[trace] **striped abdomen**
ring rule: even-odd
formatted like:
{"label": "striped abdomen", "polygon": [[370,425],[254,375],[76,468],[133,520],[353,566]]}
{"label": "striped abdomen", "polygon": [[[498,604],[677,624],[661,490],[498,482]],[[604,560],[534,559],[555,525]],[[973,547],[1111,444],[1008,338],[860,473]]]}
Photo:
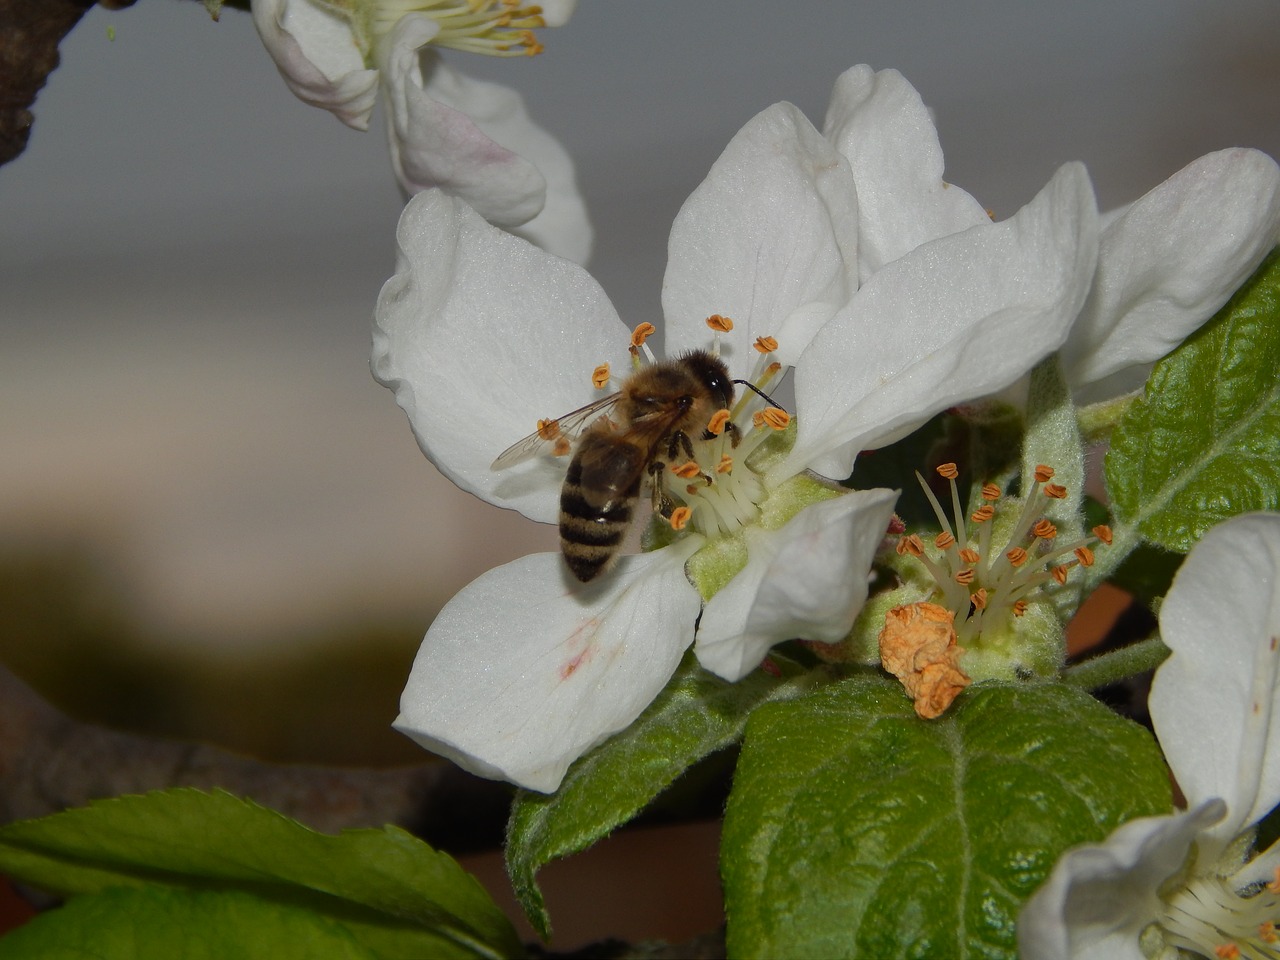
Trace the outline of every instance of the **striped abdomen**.
{"label": "striped abdomen", "polygon": [[566,562],[574,576],[582,582],[590,581],[607,569],[615,558],[630,525],[648,455],[647,449],[623,438],[602,433],[588,433],[570,463],[561,491],[559,522],[561,548]]}

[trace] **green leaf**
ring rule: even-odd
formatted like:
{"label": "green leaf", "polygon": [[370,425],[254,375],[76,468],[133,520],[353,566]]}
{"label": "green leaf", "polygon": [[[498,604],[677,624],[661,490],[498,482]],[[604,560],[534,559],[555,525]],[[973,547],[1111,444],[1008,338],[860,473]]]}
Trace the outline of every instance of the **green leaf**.
{"label": "green leaf", "polygon": [[513,806],[506,845],[507,868],[516,894],[530,920],[544,938],[550,935],[550,919],[536,881],[536,872],[549,861],[581,851],[633,817],[696,761],[739,740],[749,712],[762,704],[799,695],[813,688],[819,677],[774,656],[785,675],[777,678],[759,669],[736,683],[726,682],[700,668],[690,652],[664,691],[629,728],[574,763],[555,795],[544,795],[521,790]]}
{"label": "green leaf", "polygon": [[1171,810],[1170,787],[1159,751],[1148,731],[1113,714],[1084,693],[1061,685],[985,685],[967,690],[949,714],[936,722],[918,719],[898,685],[878,675],[863,675],[795,701],[762,707],[749,720],[722,836],[722,872],[725,885],[730,957],[1014,957],[1016,913],[1068,846],[1101,839],[1124,820]]}
{"label": "green leaf", "polygon": [[1280,253],[1269,255],[1254,275],[1208,323],[1156,365],[1143,397],[1134,403],[1116,429],[1106,461],[1106,479],[1116,515],[1128,534],[1134,528],[1144,539],[1172,551],[1185,553],[1210,527],[1234,515],[1255,510],[1280,508]]}
{"label": "green leaf", "polygon": [[224,960],[229,957],[238,960],[378,960],[378,955],[360,945],[340,923],[304,908],[271,902],[239,891],[211,892],[150,887],[110,889],[98,894],[76,897],[58,910],[46,912],[0,939],[0,960],[37,957],[94,960]]}
{"label": "green leaf", "polygon": [[317,833],[275,812],[222,792],[177,789],[102,801],[44,818],[14,823],[0,828],[0,871],[18,880],[66,895],[96,894],[113,887],[165,886],[193,890],[238,888],[270,901],[292,904],[338,920],[366,947],[382,954],[422,954],[452,957],[495,957],[520,955],[522,949],[513,927],[480,884],[448,857],[396,827],[348,831],[334,837]]}

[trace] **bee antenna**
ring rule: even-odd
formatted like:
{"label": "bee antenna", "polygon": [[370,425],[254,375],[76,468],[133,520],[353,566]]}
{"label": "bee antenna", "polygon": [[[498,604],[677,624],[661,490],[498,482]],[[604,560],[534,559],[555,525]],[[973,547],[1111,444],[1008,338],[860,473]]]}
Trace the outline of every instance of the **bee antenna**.
{"label": "bee antenna", "polygon": [[748,381],[743,379],[736,379],[731,382],[736,384],[740,384],[746,387],[764,399],[773,406],[785,411],[785,409],[770,396]]}

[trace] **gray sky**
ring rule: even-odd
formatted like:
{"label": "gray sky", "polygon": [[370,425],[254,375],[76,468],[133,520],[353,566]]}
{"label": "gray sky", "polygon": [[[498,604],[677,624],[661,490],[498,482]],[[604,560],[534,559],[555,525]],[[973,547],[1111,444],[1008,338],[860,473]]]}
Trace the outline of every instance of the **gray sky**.
{"label": "gray sky", "polygon": [[[468,498],[450,487],[420,455],[393,398],[368,375],[369,314],[393,263],[393,229],[400,206],[380,122],[365,136],[291,97],[261,47],[247,15],[229,9],[215,25],[196,2],[145,0],[124,11],[92,10],[63,45],[63,63],[36,103],[36,123],[27,152],[0,173],[0,545],[81,537],[119,562],[123,587],[148,622],[193,638],[261,635],[361,612],[429,611],[486,568],[536,548],[554,550],[554,533]],[[740,125],[771,102],[790,99],[820,123],[832,81],[855,62],[900,69],[935,110],[950,178],[1003,217],[1030,198],[1062,161],[1086,161],[1104,208],[1130,200],[1195,157],[1221,147],[1246,144],[1280,156],[1280,2],[1244,2],[902,3],[584,0],[568,27],[545,34],[546,54],[531,61],[450,56],[457,68],[522,88],[531,112],[574,154],[598,234],[593,269],[627,320],[657,319],[666,234],[675,211]]]}

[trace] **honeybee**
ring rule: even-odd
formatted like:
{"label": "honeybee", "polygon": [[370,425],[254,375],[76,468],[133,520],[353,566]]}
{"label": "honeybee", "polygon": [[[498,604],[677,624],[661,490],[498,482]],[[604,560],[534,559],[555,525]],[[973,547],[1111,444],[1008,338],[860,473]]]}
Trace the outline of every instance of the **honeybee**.
{"label": "honeybee", "polygon": [[552,421],[542,422],[539,430],[511,446],[497,457],[491,467],[499,471],[544,452],[566,453],[576,437],[577,441],[561,490],[559,521],[560,547],[571,573],[585,584],[611,567],[632,519],[646,472],[652,477],[656,492],[665,460],[674,459],[682,449],[692,459],[692,436],[700,440],[711,436],[705,429],[715,412],[733,406],[734,382],[722,360],[706,351],[692,351],[672,360],[660,361],[634,372],[617,392]]}

